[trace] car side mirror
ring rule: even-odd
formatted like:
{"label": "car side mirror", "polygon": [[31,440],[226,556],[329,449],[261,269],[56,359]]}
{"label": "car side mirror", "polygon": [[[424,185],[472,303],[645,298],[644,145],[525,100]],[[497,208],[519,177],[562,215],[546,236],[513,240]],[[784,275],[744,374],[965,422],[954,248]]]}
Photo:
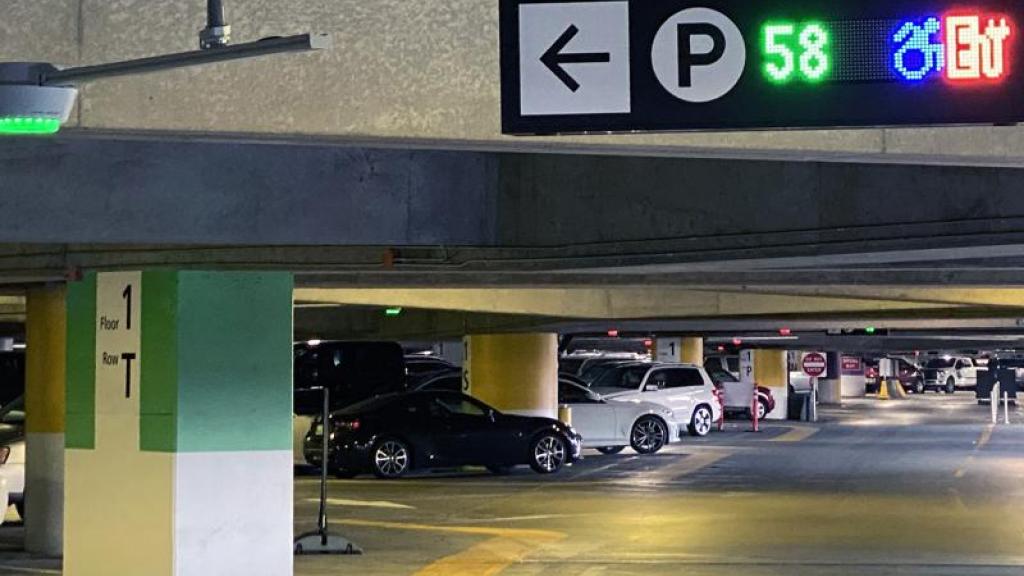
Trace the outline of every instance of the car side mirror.
{"label": "car side mirror", "polygon": [[647,383],[649,384],[646,384],[643,391],[648,392],[656,392],[660,390],[659,386],[657,384],[651,383]]}

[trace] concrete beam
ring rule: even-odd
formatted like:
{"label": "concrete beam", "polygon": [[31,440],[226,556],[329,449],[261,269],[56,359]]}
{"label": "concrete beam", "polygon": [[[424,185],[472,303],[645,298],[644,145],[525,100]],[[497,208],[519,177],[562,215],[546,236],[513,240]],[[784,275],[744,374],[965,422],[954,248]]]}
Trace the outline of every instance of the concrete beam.
{"label": "concrete beam", "polygon": [[706,291],[668,288],[580,289],[338,289],[297,288],[295,294],[296,302],[372,306],[398,306],[412,308],[502,314],[518,314],[566,318],[617,319],[699,317],[703,318],[720,317],[812,315],[928,311],[946,311],[959,307],[954,304],[946,304],[833,297],[816,297]]}
{"label": "concrete beam", "polygon": [[[477,147],[500,147],[528,150],[590,149],[712,157],[802,160],[974,163],[981,165],[1020,165],[1024,160],[1024,130],[1017,128],[960,128],[936,130],[864,130],[699,134],[512,140],[499,136],[499,82],[497,8],[493,3],[470,0],[423,1],[379,0],[371,4],[355,0],[297,0],[285,3],[268,0],[238,0],[229,5],[229,19],[239,41],[309,30],[333,33],[337,49],[323,54],[287,56],[94,83],[82,95],[77,124],[86,129],[172,131],[190,133],[226,133],[302,138],[372,138],[399,141],[416,139]],[[3,34],[6,60],[48,60],[63,64],[91,64],[194,48],[203,19],[202,2],[18,0],[5,6]]]}

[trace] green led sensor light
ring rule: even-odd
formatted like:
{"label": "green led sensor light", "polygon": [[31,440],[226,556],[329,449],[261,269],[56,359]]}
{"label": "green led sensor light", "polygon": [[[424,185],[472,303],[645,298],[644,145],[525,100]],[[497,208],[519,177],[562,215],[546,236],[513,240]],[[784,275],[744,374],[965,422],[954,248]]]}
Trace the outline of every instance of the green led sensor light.
{"label": "green led sensor light", "polygon": [[391,317],[395,317],[400,316],[403,312],[403,308],[399,307],[393,307],[385,309],[385,315]]}
{"label": "green led sensor light", "polygon": [[0,117],[0,135],[37,135],[56,134],[60,129],[61,123],[60,119],[44,117]]}

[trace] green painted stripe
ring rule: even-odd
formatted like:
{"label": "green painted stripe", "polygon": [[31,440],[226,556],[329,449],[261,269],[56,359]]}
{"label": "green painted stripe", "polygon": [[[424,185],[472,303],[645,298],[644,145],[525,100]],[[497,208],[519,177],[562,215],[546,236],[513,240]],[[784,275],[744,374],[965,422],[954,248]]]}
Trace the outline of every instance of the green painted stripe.
{"label": "green painted stripe", "polygon": [[193,452],[290,450],[292,439],[292,314],[293,278],[290,273],[198,272],[180,272],[178,286],[178,452]]}
{"label": "green painted stripe", "polygon": [[65,447],[75,449],[95,449],[95,403],[96,311],[97,301],[96,294],[97,286],[95,273],[88,273],[82,281],[69,283],[67,295],[67,333],[66,422]]}
{"label": "green painted stripe", "polygon": [[177,364],[178,334],[177,318],[178,306],[178,273],[171,271],[145,271],[142,277],[141,300],[141,357],[140,370],[141,386],[140,409],[140,450],[152,452],[176,452],[177,446],[178,368]]}

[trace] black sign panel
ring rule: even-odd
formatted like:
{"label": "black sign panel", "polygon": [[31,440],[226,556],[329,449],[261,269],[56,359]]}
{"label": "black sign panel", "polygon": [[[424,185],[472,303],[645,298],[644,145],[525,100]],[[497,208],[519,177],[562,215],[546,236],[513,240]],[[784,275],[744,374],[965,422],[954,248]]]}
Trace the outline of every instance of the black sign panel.
{"label": "black sign panel", "polygon": [[1014,124],[1024,119],[1024,53],[1024,3],[1017,0],[979,0],[973,3],[894,0],[605,0],[569,2],[501,0],[502,131],[509,134],[766,129],[925,125]]}

